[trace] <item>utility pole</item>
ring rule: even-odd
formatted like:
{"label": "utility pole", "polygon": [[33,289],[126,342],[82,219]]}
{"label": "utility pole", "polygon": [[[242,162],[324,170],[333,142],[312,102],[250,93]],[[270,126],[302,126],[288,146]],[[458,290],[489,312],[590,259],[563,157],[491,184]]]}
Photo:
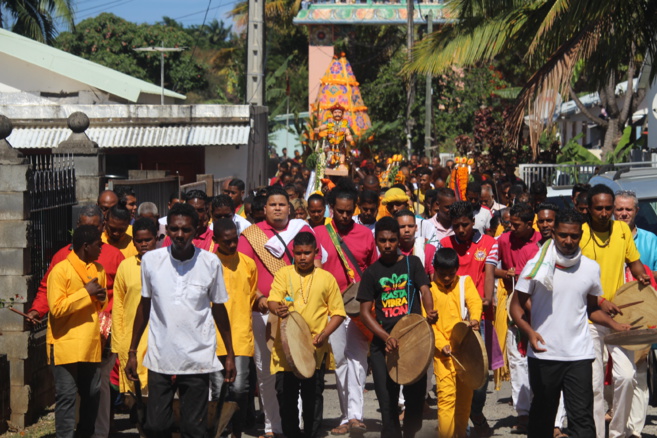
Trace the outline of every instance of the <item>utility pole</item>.
{"label": "utility pole", "polygon": [[246,103],[261,106],[265,106],[265,85],[264,81],[265,71],[265,35],[264,20],[265,0],[248,0],[247,51]]}
{"label": "utility pole", "polygon": [[161,58],[161,105],[164,105],[164,63],[165,65],[164,54],[166,52],[179,52],[183,51],[187,49],[186,47],[170,48],[164,47],[162,41],[160,47],[155,47],[137,48],[133,51],[146,52],[160,52]]}
{"label": "utility pole", "polygon": [[[408,160],[412,154],[412,130],[415,123],[412,117],[412,108],[415,98],[415,92],[414,75],[410,74],[407,79],[407,99],[406,118],[407,156]],[[412,61],[412,56],[414,21],[414,7],[413,0],[406,0],[407,4],[407,39],[408,61]]]}
{"label": "utility pole", "polygon": [[[428,72],[426,75],[425,96],[425,156],[431,147],[432,139],[431,135],[432,129],[432,74]],[[427,17],[427,35],[430,35],[433,31],[433,17],[432,10],[429,9]]]}

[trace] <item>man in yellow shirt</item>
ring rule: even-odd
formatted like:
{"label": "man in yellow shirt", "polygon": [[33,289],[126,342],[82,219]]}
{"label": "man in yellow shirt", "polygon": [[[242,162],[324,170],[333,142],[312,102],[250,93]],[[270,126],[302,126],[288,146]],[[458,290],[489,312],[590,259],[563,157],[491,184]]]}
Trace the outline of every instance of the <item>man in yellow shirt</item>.
{"label": "man in yellow shirt", "polygon": [[[233,418],[232,429],[232,435],[237,438],[241,437],[246,416],[249,390],[249,363],[254,354],[254,339],[252,317],[252,310],[258,310],[263,314],[268,311],[267,300],[257,289],[257,267],[253,260],[237,251],[238,237],[237,227],[231,218],[221,218],[213,223],[213,238],[217,255],[222,264],[224,280],[229,298],[225,305],[231,324],[231,333],[235,359],[236,375],[235,380],[229,387],[229,398],[237,402],[239,409]],[[223,375],[220,371],[210,376],[212,398],[218,401],[223,381]],[[220,334],[217,329],[217,355],[223,363],[227,354],[226,348]]]}
{"label": "man in yellow shirt", "polygon": [[[134,320],[141,297],[141,260],[143,255],[156,248],[158,229],[154,222],[147,218],[141,218],[136,220],[133,226],[134,237],[133,238],[138,254],[123,261],[118,268],[114,284],[114,302],[112,316],[112,352],[117,353],[120,364],[120,369],[123,370],[127,364]],[[148,371],[142,364],[147,345],[147,334],[143,334],[137,349],[138,374],[142,390],[147,387],[147,377]],[[124,372],[119,372],[120,393],[133,392],[135,382],[129,381]]]}
{"label": "man in yellow shirt", "polygon": [[[459,277],[457,273],[459,266],[459,258],[455,250],[451,248],[441,248],[436,253],[434,259],[434,280],[431,286],[434,308],[440,312],[440,317],[433,327],[435,337],[434,370],[436,378],[438,405],[438,429],[440,438],[465,438],[467,434],[467,428],[473,396],[473,390],[465,386],[456,379],[456,369],[451,356],[452,352],[451,335],[455,324],[466,319],[466,315],[481,315],[483,307],[482,300],[472,279],[468,276]],[[479,330],[479,321],[476,317],[472,319],[467,319],[473,330]],[[465,309],[461,306],[461,294],[463,294]]]}
{"label": "man in yellow shirt", "polygon": [[109,210],[107,222],[105,224],[105,230],[102,235],[102,242],[113,246],[121,251],[125,258],[132,257],[138,253],[133,243],[131,235],[126,232],[130,226],[131,216],[131,212],[119,205],[116,205]]}
{"label": "man in yellow shirt", "polygon": [[[47,286],[49,313],[47,332],[47,356],[55,381],[55,420],[57,437],[92,437],[99,405],[100,387],[101,338],[98,313],[103,307],[107,299],[105,273],[101,265],[95,262],[99,257],[101,245],[99,229],[92,225],[82,225],[75,229],[73,236],[73,250],[66,259],[55,266],[49,276]],[[79,416],[80,420],[76,428],[76,393],[81,399]]]}
{"label": "man in yellow shirt", "polygon": [[[275,275],[268,299],[269,311],[283,319],[292,311],[298,312],[309,325],[315,348],[316,372],[310,379],[302,380],[296,377],[286,359],[278,332],[272,349],[271,374],[276,376],[276,391],[280,409],[283,432],[287,438],[316,437],[323,417],[324,362],[327,352],[329,336],[342,324],[346,316],[339,287],[333,276],[324,270],[313,265],[318,250],[315,236],[309,232],[300,232],[295,236],[293,249],[294,265],[282,267]],[[300,432],[298,405],[299,392],[302,400],[302,416],[304,423],[304,434]]]}
{"label": "man in yellow shirt", "polygon": [[[625,265],[627,265],[635,278],[644,285],[650,285],[650,277],[646,273],[629,227],[625,222],[612,220],[615,196],[610,188],[599,183],[588,192],[588,203],[589,221],[582,226],[582,235],[580,246],[583,255],[597,262],[601,272],[602,296],[598,301],[600,308],[613,316],[619,311],[611,302],[620,286],[625,283]],[[613,417],[609,425],[609,438],[626,437],[626,428],[631,408],[636,370],[633,352],[618,346],[606,345],[613,359]],[[589,326],[594,342],[596,356],[593,365],[594,410],[597,436],[601,438],[605,437],[604,406],[604,368],[606,363],[604,337],[609,333],[609,329],[594,323]]]}

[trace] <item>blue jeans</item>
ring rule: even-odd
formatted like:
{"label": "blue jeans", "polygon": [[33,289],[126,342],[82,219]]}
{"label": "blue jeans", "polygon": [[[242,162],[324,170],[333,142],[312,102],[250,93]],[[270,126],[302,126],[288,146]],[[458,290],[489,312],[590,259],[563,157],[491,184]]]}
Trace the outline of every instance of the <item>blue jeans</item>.
{"label": "blue jeans", "polygon": [[[50,365],[55,380],[55,421],[57,438],[71,438],[75,437],[88,438],[94,434],[94,425],[97,417],[100,393],[100,370],[99,363],[78,362],[64,365]],[[80,395],[80,405],[79,420],[76,433],[76,394]]]}
{"label": "blue jeans", "polygon": [[[232,418],[232,433],[238,436],[242,433],[246,416],[249,390],[249,366],[251,357],[245,356],[235,356],[236,377],[234,382],[229,385],[226,400],[237,402],[239,409]],[[211,399],[216,402],[219,398],[224,379],[223,371],[210,374]],[[218,357],[223,364],[225,361],[225,356]]]}

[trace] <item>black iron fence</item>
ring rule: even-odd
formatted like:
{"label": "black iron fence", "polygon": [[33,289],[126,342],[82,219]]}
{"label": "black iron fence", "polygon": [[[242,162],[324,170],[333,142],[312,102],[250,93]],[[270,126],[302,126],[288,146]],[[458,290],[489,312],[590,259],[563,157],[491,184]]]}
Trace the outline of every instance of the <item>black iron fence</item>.
{"label": "black iron fence", "polygon": [[[72,207],[77,203],[76,198],[74,161],[72,155],[56,155],[34,155],[29,157],[31,167],[29,175],[30,220],[31,254],[31,273],[33,277],[28,295],[28,303],[33,300],[40,281],[44,275],[54,254],[60,249],[71,242]],[[37,331],[43,327],[36,327]]]}

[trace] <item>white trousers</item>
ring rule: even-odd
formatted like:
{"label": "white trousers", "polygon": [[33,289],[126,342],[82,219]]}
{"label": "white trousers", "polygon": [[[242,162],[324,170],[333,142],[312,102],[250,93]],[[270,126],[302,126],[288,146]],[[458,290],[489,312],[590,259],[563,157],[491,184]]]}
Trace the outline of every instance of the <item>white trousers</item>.
{"label": "white trousers", "polygon": [[367,357],[369,346],[368,339],[350,318],[346,317],[345,321],[332,333],[329,339],[332,350],[336,368],[335,373],[338,396],[341,412],[340,424],[345,424],[352,419],[363,421],[364,391],[367,369]]}
{"label": "white trousers", "polygon": [[[641,360],[636,366],[636,384],[634,389],[630,414],[628,421],[628,436],[635,435],[640,437],[645,424],[646,417],[649,404],[649,399],[648,378],[647,374],[648,370],[648,364],[647,360]],[[648,354],[653,354],[651,350]]]}
{"label": "white trousers", "polygon": [[604,387],[605,365],[607,361],[607,355],[611,354],[613,365],[612,369],[613,387],[613,417],[609,425],[609,438],[618,438],[626,436],[628,421],[630,413],[634,391],[636,370],[633,352],[617,346],[604,344],[604,337],[610,333],[610,329],[596,324],[589,324],[590,333],[593,339],[596,356],[593,365],[594,416],[598,438],[605,438],[605,422]]}
{"label": "white trousers", "polygon": [[110,428],[110,416],[112,400],[111,399],[111,393],[109,381],[111,372],[117,360],[117,353],[112,353],[107,358],[103,359],[100,365],[100,374],[101,374],[99,407],[95,423],[94,433],[92,438],[106,438],[109,436]]}
{"label": "white trousers", "polygon": [[507,357],[510,374],[510,378],[512,387],[512,394],[513,406],[519,416],[529,415],[529,411],[531,403],[532,396],[529,382],[528,365],[527,357],[523,357],[518,350],[518,339],[514,330],[508,329],[506,344],[507,350]]}
{"label": "white trousers", "polygon": [[268,315],[263,315],[259,312],[252,312],[253,328],[255,347],[254,361],[256,367],[258,384],[262,407],[265,417],[265,433],[271,432],[279,434],[282,434],[282,428],[278,401],[276,395],[275,385],[276,377],[270,373],[271,359],[271,353],[268,349],[266,343],[266,324]]}

